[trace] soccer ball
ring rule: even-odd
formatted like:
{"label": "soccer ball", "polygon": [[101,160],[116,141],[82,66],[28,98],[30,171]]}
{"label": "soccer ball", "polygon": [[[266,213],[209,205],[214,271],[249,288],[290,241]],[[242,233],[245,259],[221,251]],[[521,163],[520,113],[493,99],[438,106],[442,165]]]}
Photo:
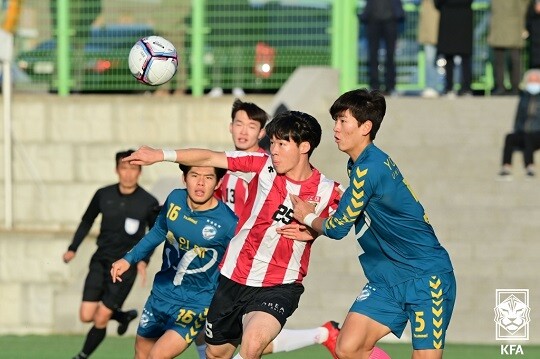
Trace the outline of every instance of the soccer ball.
{"label": "soccer ball", "polygon": [[137,80],[148,85],[154,86],[163,84],[171,79],[177,71],[178,62],[177,51],[172,43],[160,36],[148,36],[137,41],[130,51],[128,59],[129,67],[130,71]]}

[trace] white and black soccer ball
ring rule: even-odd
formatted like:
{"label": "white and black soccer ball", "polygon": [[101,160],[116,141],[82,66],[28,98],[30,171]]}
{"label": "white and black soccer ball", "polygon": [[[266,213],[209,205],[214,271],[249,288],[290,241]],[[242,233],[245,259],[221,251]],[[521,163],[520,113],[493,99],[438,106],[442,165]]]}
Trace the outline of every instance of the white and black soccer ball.
{"label": "white and black soccer ball", "polygon": [[163,84],[170,80],[176,73],[178,64],[178,57],[176,49],[172,43],[160,36],[148,36],[137,41],[130,51],[128,61],[130,71],[137,80],[148,85],[154,86]]}

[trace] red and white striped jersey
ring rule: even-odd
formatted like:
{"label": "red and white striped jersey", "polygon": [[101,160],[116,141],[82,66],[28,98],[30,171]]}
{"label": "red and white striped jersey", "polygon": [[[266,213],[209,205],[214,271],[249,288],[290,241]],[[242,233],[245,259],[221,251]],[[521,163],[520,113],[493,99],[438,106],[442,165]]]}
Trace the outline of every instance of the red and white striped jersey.
{"label": "red and white striped jersey", "polygon": [[[223,201],[232,210],[239,216],[243,211],[248,195],[248,184],[254,178],[254,173],[232,172],[228,171],[224,177],[220,186],[215,192],[215,197]],[[259,148],[258,153],[267,153],[263,148]]]}
{"label": "red and white striped jersey", "polygon": [[235,236],[231,241],[221,264],[221,274],[238,283],[254,287],[271,286],[302,281],[307,273],[312,242],[295,241],[285,238],[276,233],[276,229],[293,221],[293,208],[289,194],[294,194],[315,205],[315,212],[318,216],[327,217],[333,213],[337,207],[340,195],[338,188],[339,184],[327,178],[315,168],[309,179],[299,182],[276,173],[269,156],[263,153],[237,152],[227,152],[229,170],[249,173],[253,177],[248,186],[248,197],[245,209],[240,214]]}

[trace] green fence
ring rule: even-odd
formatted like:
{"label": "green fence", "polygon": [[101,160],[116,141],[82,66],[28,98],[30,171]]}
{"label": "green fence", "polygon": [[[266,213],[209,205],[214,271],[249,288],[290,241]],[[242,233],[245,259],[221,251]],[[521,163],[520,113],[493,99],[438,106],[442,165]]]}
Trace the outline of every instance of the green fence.
{"label": "green fence", "polygon": [[[214,87],[221,87],[227,91],[235,87],[254,92],[276,92],[298,66],[319,65],[337,67],[341,73],[341,86],[343,90],[359,86],[367,86],[367,53],[361,25],[356,22],[356,14],[363,8],[363,1],[349,0],[299,0],[293,1],[243,0],[25,0],[15,41],[16,90],[45,91],[57,92],[64,95],[71,92],[135,92],[160,90],[179,91],[200,95]],[[171,82],[156,88],[140,84],[130,75],[127,64],[127,56],[132,45],[141,37],[155,34],[163,36],[175,45],[180,56],[179,71]],[[404,1],[407,17],[397,44],[397,90],[418,91],[424,87],[424,60],[416,39],[418,15],[417,1]],[[475,6],[475,53],[473,57],[473,88],[481,91],[492,87],[492,81],[489,66],[489,49],[486,43],[488,19],[488,6],[486,1],[476,1]]]}
{"label": "green fence", "polygon": [[[400,91],[421,91],[425,86],[425,61],[422,47],[417,43],[418,13],[419,9],[415,2],[404,2],[404,8],[406,16],[396,44],[396,88]],[[478,1],[473,4],[474,15],[473,50],[472,64],[473,68],[473,76],[472,89],[489,92],[493,86],[490,62],[490,49],[487,43],[487,39],[489,23],[489,4],[485,1]],[[363,27],[360,23],[360,34],[358,46],[358,80],[359,86],[368,87],[367,51],[367,40],[364,35]],[[384,51],[381,50],[379,63],[384,64]],[[384,69],[380,69],[381,82],[382,84],[383,73]],[[459,76],[459,71],[455,71],[456,76]],[[442,67],[439,72],[444,73]]]}
{"label": "green fence", "polygon": [[[286,80],[296,67],[303,65],[330,65],[331,56],[330,47],[330,36],[331,16],[330,5],[322,3],[321,7],[309,7],[290,5],[285,6],[275,2],[258,5],[251,5],[245,1],[206,0],[204,16],[207,31],[204,45],[205,87],[220,87],[228,89],[238,87],[249,90],[262,91],[269,90],[274,91]],[[262,69],[266,65],[266,72]]]}
{"label": "green fence", "polygon": [[[180,52],[184,46],[184,41],[187,36],[187,28],[183,20],[191,11],[190,1],[166,0],[157,1],[153,0],[116,0],[112,1],[92,0],[24,0],[19,25],[15,38],[16,54],[14,63],[20,71],[16,85],[17,89],[54,91],[65,89],[75,92],[145,91],[147,87],[139,83],[130,75],[127,63],[127,56],[132,45],[141,37],[156,34],[162,35],[174,43]],[[182,57],[180,71],[168,86],[185,87],[187,75],[186,70],[187,58]]]}

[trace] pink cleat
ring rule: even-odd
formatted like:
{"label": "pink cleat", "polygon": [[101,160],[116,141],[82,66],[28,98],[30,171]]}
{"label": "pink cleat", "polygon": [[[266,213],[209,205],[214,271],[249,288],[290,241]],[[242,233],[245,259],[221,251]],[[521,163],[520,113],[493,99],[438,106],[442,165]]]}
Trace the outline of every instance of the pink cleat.
{"label": "pink cleat", "polygon": [[369,358],[370,359],[391,359],[389,355],[384,351],[381,349],[375,346]]}
{"label": "pink cleat", "polygon": [[334,321],[328,321],[321,326],[325,328],[326,328],[329,332],[327,340],[322,343],[330,352],[332,356],[334,359],[338,359],[335,352],[336,344],[338,335],[340,331],[339,327],[339,323],[338,323]]}

